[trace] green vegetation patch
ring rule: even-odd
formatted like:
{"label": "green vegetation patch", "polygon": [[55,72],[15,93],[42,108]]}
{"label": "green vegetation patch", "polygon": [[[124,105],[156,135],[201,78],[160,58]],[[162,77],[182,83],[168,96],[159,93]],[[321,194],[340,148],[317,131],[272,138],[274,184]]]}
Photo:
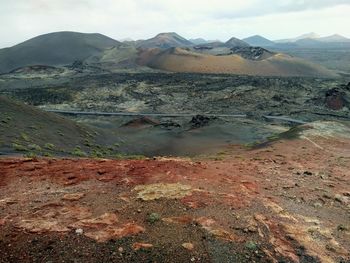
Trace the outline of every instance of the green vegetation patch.
{"label": "green vegetation patch", "polygon": [[42,150],[41,146],[40,146],[36,144],[30,144],[27,146],[29,150],[41,151]]}
{"label": "green vegetation patch", "polygon": [[55,149],[55,145],[51,143],[46,143],[44,146],[45,149],[50,150],[54,150]]}
{"label": "green vegetation patch", "polygon": [[28,151],[28,149],[24,146],[20,144],[14,143],[12,143],[12,148],[16,151]]}
{"label": "green vegetation patch", "polygon": [[71,154],[75,156],[82,157],[88,157],[88,154],[82,150],[80,146],[77,146],[72,150]]}
{"label": "green vegetation patch", "polygon": [[153,224],[161,220],[161,216],[157,213],[152,213],[148,216],[147,221],[152,224]]}

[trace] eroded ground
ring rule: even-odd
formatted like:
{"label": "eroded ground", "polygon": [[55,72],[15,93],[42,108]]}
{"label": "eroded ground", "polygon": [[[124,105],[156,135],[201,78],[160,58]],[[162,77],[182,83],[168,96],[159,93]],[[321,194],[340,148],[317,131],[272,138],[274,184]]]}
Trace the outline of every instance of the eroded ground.
{"label": "eroded ground", "polygon": [[0,160],[0,248],[1,262],[350,262],[350,127],[346,124],[327,122],[318,122],[297,128],[289,137],[297,136],[293,139],[284,139],[250,150],[233,144],[215,160],[174,159],[160,158],[145,160],[66,159],[36,159],[4,158]]}

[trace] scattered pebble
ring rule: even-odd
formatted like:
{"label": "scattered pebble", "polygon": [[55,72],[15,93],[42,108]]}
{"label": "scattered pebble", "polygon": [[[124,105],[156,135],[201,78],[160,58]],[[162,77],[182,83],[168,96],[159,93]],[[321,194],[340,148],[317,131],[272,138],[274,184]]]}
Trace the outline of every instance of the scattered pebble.
{"label": "scattered pebble", "polygon": [[132,246],[133,250],[138,251],[136,250],[144,249],[148,249],[153,247],[153,245],[152,244],[144,243],[137,243],[139,242],[135,243]]}
{"label": "scattered pebble", "polygon": [[188,250],[190,250],[190,251],[194,249],[194,245],[191,243],[183,243],[182,246],[183,247]]}
{"label": "scattered pebble", "polygon": [[75,233],[79,235],[83,234],[83,229],[79,228],[75,230]]}

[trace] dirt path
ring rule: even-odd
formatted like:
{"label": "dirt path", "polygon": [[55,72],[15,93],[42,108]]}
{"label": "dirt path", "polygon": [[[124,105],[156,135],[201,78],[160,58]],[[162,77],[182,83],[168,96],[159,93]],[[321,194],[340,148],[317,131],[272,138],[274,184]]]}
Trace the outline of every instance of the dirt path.
{"label": "dirt path", "polygon": [[335,126],[330,123],[326,125],[317,125],[301,133],[298,139],[279,141],[258,149],[248,150],[238,146],[231,146],[226,153],[221,155],[219,161],[157,158],[150,160],[39,159],[6,158],[0,160],[0,262],[350,262],[350,137],[338,135],[349,133],[348,126]]}

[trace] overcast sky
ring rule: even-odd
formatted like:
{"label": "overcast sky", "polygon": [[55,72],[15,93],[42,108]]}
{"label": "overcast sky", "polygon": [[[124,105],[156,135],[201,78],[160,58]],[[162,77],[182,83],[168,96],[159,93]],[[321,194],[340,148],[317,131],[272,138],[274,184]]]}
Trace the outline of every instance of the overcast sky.
{"label": "overcast sky", "polygon": [[0,47],[5,47],[13,45],[35,36],[49,32],[62,31],[96,32],[104,34],[116,39],[130,38],[137,39],[149,38],[160,32],[170,32],[174,31],[187,38],[193,38],[202,37],[208,39],[215,39],[226,40],[233,36],[243,38],[252,35],[259,34],[271,39],[280,39],[297,36],[306,33],[315,32],[323,36],[338,33],[350,38],[350,0],[193,0],[0,0]]}

